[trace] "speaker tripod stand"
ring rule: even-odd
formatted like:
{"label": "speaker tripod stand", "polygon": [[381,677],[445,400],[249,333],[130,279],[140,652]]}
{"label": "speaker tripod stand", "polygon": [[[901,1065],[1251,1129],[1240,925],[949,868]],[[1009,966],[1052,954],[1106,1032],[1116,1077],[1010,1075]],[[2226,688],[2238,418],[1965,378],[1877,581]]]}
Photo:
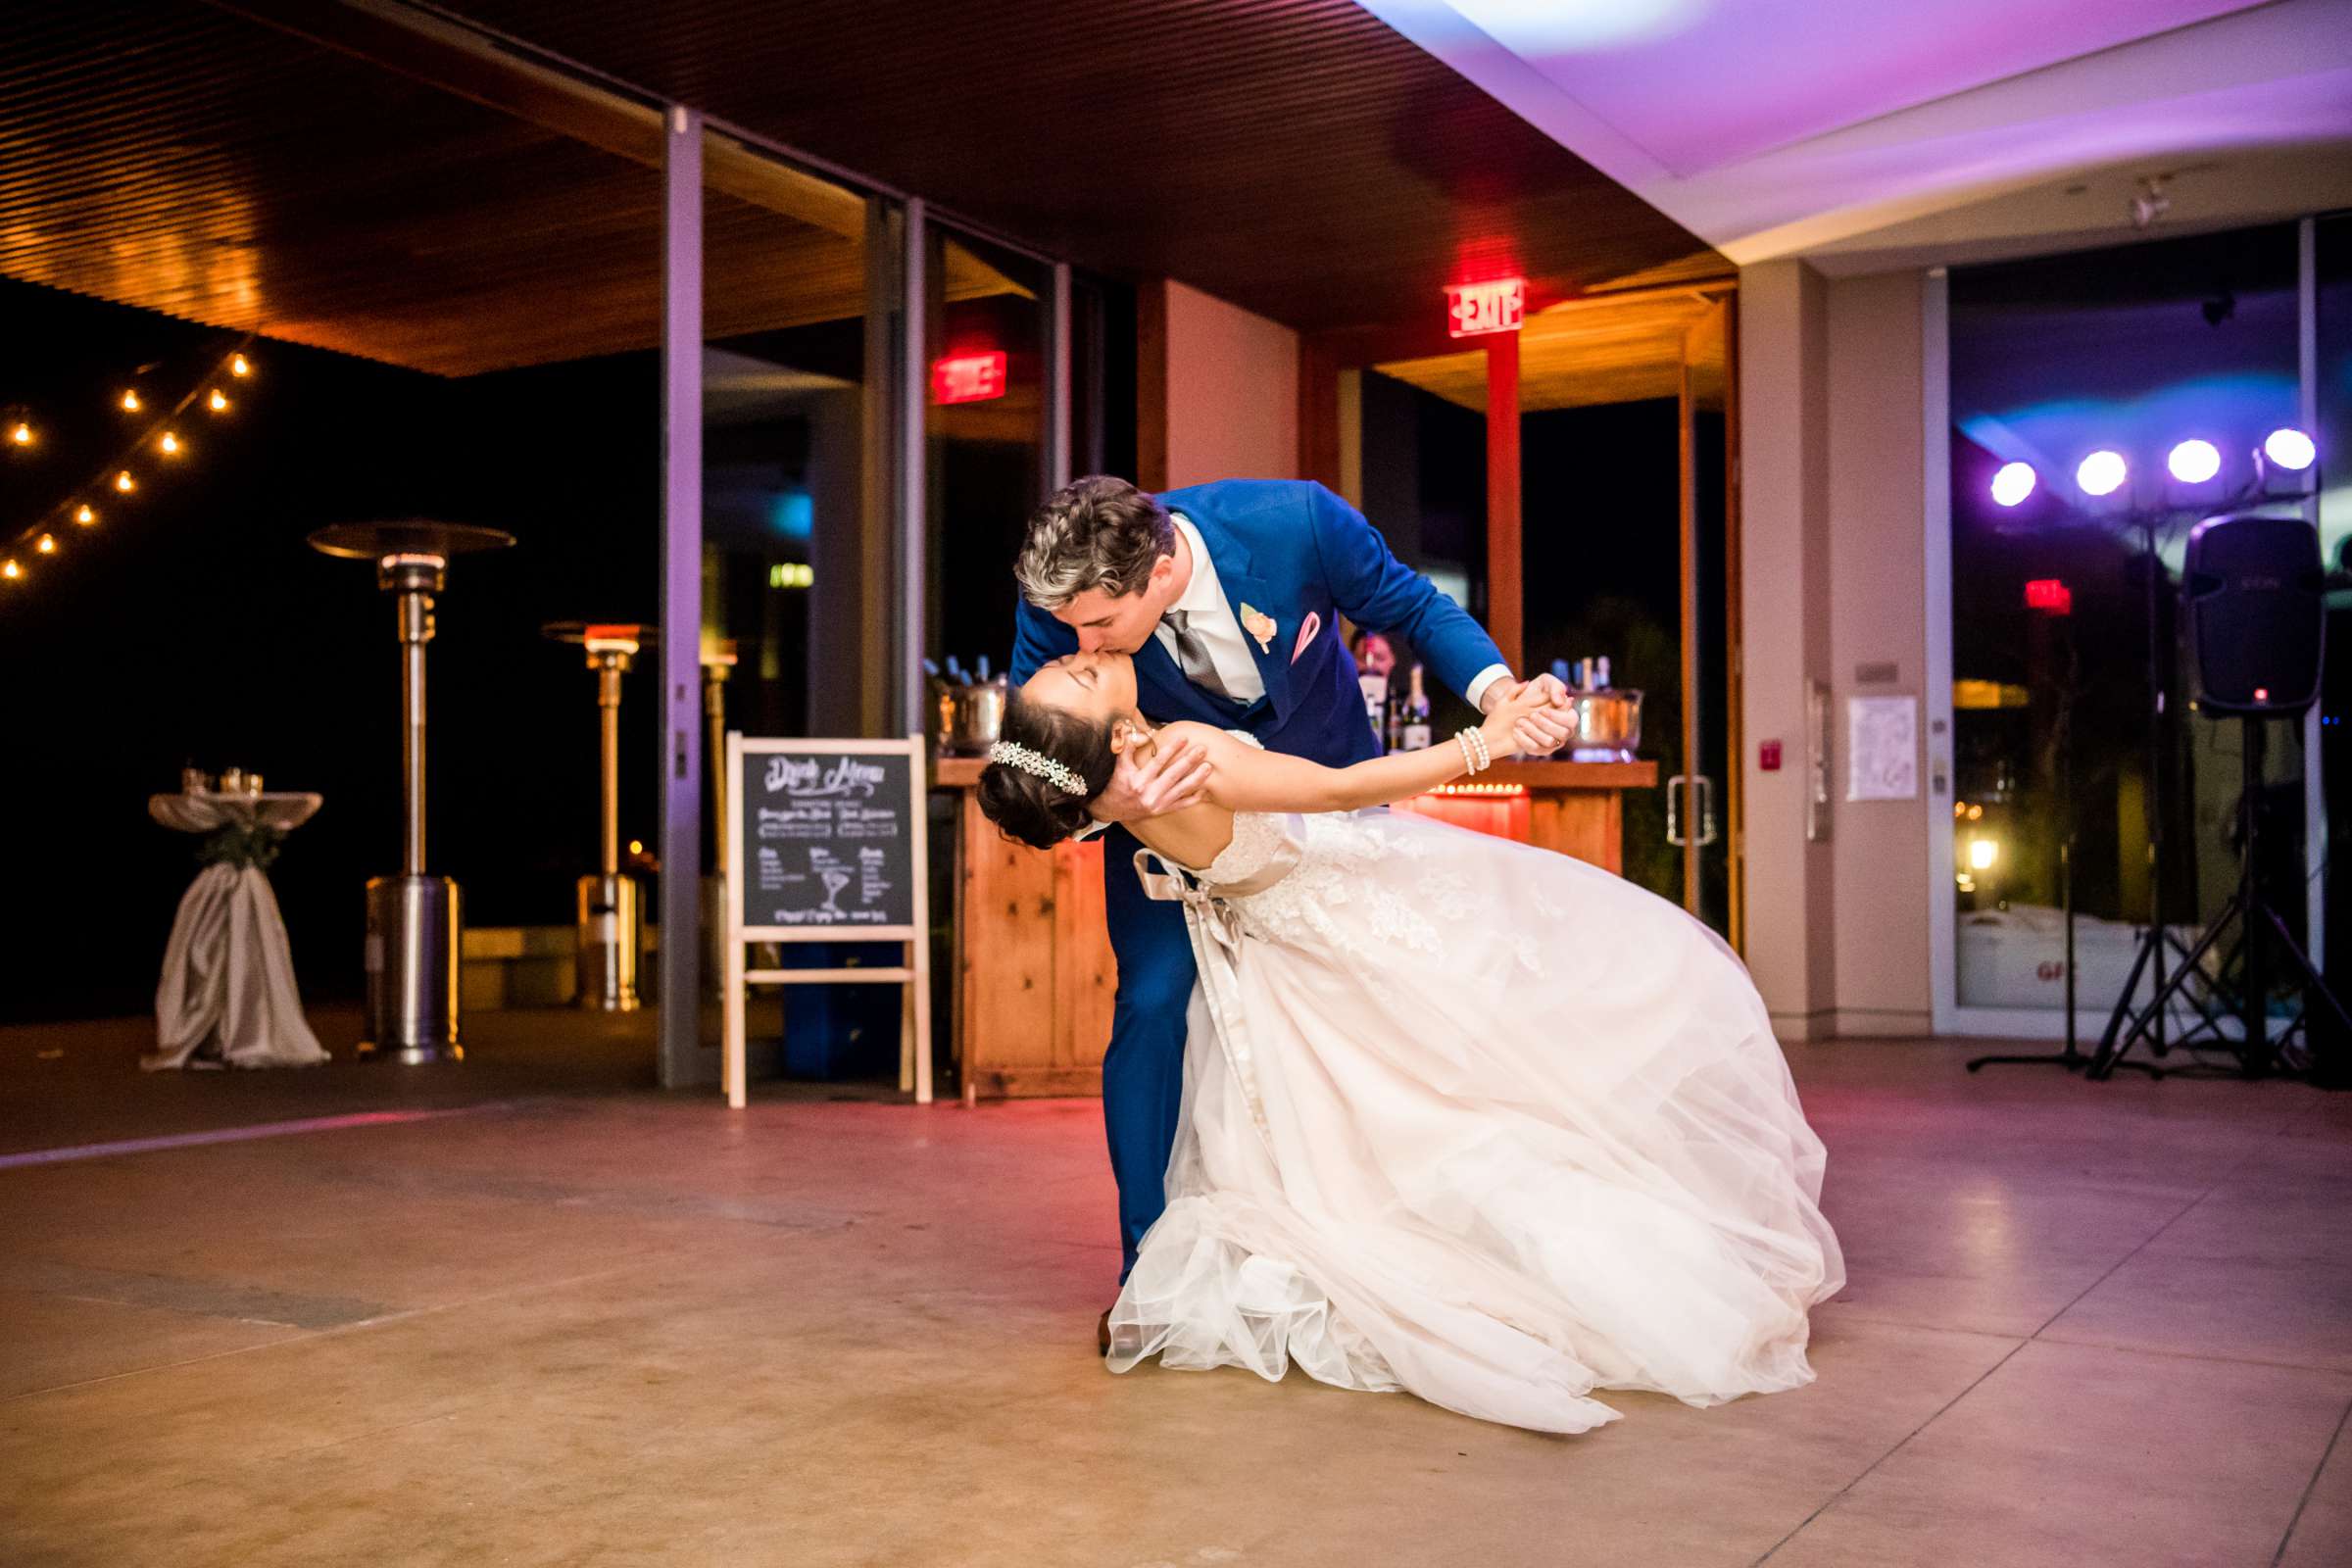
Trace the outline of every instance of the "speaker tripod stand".
{"label": "speaker tripod stand", "polygon": [[2238,987],[2243,1038],[2232,1048],[2245,1077],[2263,1077],[2278,1064],[2269,1033],[2269,976],[2265,948],[2274,945],[2302,983],[2304,1009],[2278,1043],[2282,1047],[2298,1028],[2305,1028],[2313,1006],[2328,1008],[2338,1028],[2352,1033],[2352,1019],[2263,891],[2259,875],[2258,829],[2266,738],[2265,718],[2259,715],[2242,716],[2240,874],[2238,890],[2144,1008],[2130,1018],[2130,1027],[2119,1034],[2112,1023],[2086,1076],[2103,1081],[2120,1065],[2142,1066],[2123,1059],[2134,1044],[2148,1037],[2169,1000],[2202,974],[2201,962],[2234,927],[2237,933]]}
{"label": "speaker tripod stand", "polygon": [[[2110,1063],[2105,1072],[2093,1071],[2091,1077],[2107,1077],[2120,1054],[2116,1046],[2128,1019],[2136,1033],[2144,1029],[2154,1054],[2163,1058],[2174,1044],[2165,1038],[2167,997],[2179,988],[2168,982],[2168,947],[2179,961],[2170,971],[2183,986],[2194,971],[2187,948],[2174,935],[2165,915],[2166,831],[2163,789],[2167,758],[2164,731],[2167,687],[2164,640],[2159,622],[2158,580],[2164,569],[2158,551],[2159,513],[2143,512],[2133,520],[2142,544],[2144,668],[2147,701],[2143,738],[2146,777],[2144,825],[2147,838],[2149,923],[2138,939],[2126,983],[2111,1011],[2093,1058]],[[2143,1020],[2135,1016],[2132,1004],[2145,973],[2155,997]],[[2162,1069],[2133,1061],[2129,1065],[2161,1079]]]}
{"label": "speaker tripod stand", "polygon": [[2078,971],[2074,876],[2078,838],[2074,781],[2074,704],[2080,673],[2071,636],[2067,645],[2067,665],[2058,711],[2057,750],[2059,773],[2057,793],[2060,805],[2059,879],[2063,934],[2064,1024],[2063,1049],[2058,1053],[1999,1054],[1977,1056],[1966,1063],[1966,1070],[1973,1074],[1989,1065],[2056,1065],[2071,1072],[2087,1067],[2094,1057],[2079,1049],[2077,1007]]}

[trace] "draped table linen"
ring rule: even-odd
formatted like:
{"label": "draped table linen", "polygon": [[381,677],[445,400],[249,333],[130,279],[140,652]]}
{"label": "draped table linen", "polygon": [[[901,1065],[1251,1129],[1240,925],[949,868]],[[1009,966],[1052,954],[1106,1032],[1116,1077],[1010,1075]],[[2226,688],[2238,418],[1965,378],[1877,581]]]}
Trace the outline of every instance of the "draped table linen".
{"label": "draped table linen", "polygon": [[[140,1060],[146,1070],[217,1065],[258,1067],[314,1065],[329,1060],[304,1016],[281,913],[266,873],[257,866],[219,862],[204,866],[179,905],[165,957],[156,1000],[158,1050]],[[165,828],[203,835],[235,825],[258,825],[286,833],[309,819],[323,802],[318,794],[173,793],[150,797],[150,816]]]}

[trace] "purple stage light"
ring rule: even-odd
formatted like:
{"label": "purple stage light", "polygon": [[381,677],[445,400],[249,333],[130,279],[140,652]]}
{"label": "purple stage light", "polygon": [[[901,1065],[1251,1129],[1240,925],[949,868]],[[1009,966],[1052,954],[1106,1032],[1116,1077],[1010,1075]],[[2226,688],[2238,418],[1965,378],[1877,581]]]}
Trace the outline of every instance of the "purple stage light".
{"label": "purple stage light", "polygon": [[1993,476],[1990,487],[1991,498],[2002,508],[2015,508],[2033,495],[2036,485],[2036,474],[2032,466],[2021,461],[2004,465]]}
{"label": "purple stage light", "polygon": [[2290,427],[2282,427],[2270,433],[2264,442],[2263,451],[2271,464],[2281,470],[2300,472],[2310,467],[2316,459],[2316,447],[2311,437],[2301,430]]}
{"label": "purple stage light", "polygon": [[2120,489],[2128,476],[2128,466],[2120,453],[2103,449],[2086,456],[2079,465],[2076,474],[2077,485],[2084,494],[2093,497],[2104,497]]}
{"label": "purple stage light", "polygon": [[2221,468],[2220,451],[2210,442],[2195,437],[2177,443],[2168,456],[2168,468],[2175,479],[2185,484],[2201,484],[2214,478]]}

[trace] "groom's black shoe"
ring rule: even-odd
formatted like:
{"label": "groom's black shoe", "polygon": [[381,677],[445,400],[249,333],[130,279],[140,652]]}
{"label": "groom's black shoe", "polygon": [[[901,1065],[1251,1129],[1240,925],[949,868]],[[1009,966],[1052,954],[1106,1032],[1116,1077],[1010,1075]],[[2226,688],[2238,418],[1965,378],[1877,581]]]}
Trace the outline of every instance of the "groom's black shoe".
{"label": "groom's black shoe", "polygon": [[1098,1345],[1099,1354],[1105,1356],[1109,1353],[1111,1343],[1109,1319],[1110,1313],[1106,1310],[1101,1316],[1098,1327]]}

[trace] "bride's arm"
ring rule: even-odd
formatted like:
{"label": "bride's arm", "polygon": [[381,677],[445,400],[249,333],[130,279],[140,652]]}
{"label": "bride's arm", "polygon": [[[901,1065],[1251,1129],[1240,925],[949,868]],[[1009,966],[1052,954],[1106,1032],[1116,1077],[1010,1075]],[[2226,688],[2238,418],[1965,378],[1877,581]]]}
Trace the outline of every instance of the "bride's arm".
{"label": "bride's arm", "polygon": [[[1397,753],[1336,769],[1299,758],[1259,750],[1214,728],[1186,724],[1173,726],[1203,746],[1213,766],[1208,791],[1209,802],[1233,811],[1341,811],[1398,802],[1450,782],[1467,771],[1461,745],[1449,737],[1420,751]],[[1500,703],[1479,727],[1494,758],[1508,757],[1516,744],[1513,737],[1518,718],[1547,705],[1532,683],[1521,695]]]}

